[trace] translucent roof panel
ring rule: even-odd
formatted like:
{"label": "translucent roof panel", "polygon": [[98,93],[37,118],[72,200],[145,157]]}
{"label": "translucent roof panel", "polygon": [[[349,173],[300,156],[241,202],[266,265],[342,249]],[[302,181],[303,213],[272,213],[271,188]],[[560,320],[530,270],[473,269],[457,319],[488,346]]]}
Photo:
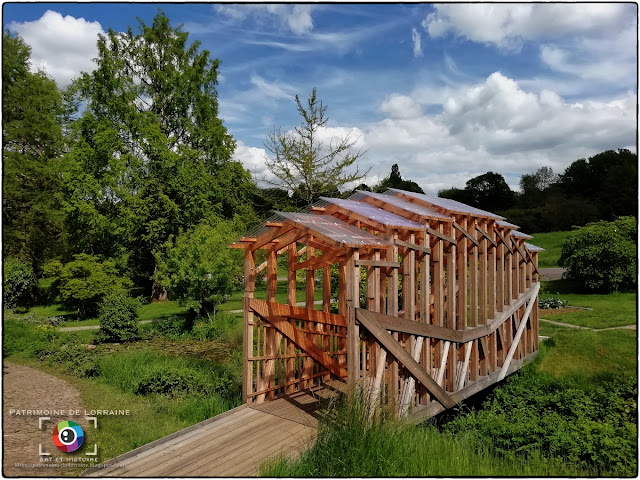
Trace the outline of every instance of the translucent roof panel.
{"label": "translucent roof panel", "polygon": [[519,226],[506,221],[500,220],[498,221],[496,221],[496,225],[501,226],[499,227],[504,227],[512,229],[517,229],[521,228]]}
{"label": "translucent roof panel", "polygon": [[545,251],[545,249],[541,247],[536,246],[532,244],[525,242],[525,247],[531,252],[538,252]]}
{"label": "translucent roof panel", "polygon": [[351,200],[359,201],[367,197],[375,198],[408,212],[429,218],[450,221],[453,219],[452,218],[428,208],[401,199],[401,198],[393,196],[358,190],[355,194],[350,197]]}
{"label": "translucent roof panel", "polygon": [[513,230],[515,231],[511,231],[511,236],[518,238],[530,239],[534,238],[533,237],[527,234],[517,231]]}
{"label": "translucent roof panel", "polygon": [[357,201],[324,197],[320,198],[327,202],[371,220],[375,221],[388,227],[395,228],[403,228],[415,230],[425,230],[424,225],[404,218],[400,216],[366,203]]}
{"label": "translucent roof panel", "polygon": [[504,220],[504,217],[495,214],[490,212],[475,208],[454,200],[443,198],[437,196],[405,191],[397,189],[389,189],[384,195],[395,195],[402,194],[431,204],[450,211],[459,214],[483,217],[495,219]]}
{"label": "translucent roof panel", "polygon": [[321,215],[304,213],[284,212],[275,212],[280,216],[293,222],[298,225],[309,229],[312,235],[314,233],[326,237],[340,244],[344,247],[358,247],[362,246],[383,247],[387,247],[393,245],[390,241],[376,236],[362,230],[354,226],[348,224],[329,215]]}

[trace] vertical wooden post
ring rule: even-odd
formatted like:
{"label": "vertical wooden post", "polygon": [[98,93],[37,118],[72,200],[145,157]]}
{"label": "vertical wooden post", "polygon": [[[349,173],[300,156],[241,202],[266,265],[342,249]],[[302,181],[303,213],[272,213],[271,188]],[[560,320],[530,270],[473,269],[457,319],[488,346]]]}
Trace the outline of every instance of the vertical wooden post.
{"label": "vertical wooden post", "polygon": [[[488,271],[487,250],[488,242],[483,234],[479,239],[479,287],[479,324],[483,325],[487,323],[487,305],[488,301],[487,297],[488,287],[487,285],[488,281]],[[489,365],[489,353],[483,347],[483,357],[479,362],[480,375],[484,376],[488,375]],[[483,218],[480,223],[480,227],[483,231],[487,232],[487,220]],[[477,344],[479,349],[480,342],[478,339]]]}
{"label": "vertical wooden post", "polygon": [[[430,266],[431,260],[429,254],[424,254],[420,269],[420,282],[421,322],[431,325],[431,279]],[[431,338],[424,338],[422,349],[422,364],[427,374],[432,375],[431,350]],[[421,403],[426,405],[429,400],[429,395],[426,389],[423,385],[420,389],[421,393]],[[421,246],[430,247],[430,239],[429,235],[426,231],[421,238]]]}
{"label": "vertical wooden post", "polygon": [[[447,256],[447,300],[446,304],[447,314],[447,328],[456,328],[456,253],[456,244],[450,244]],[[446,381],[446,390],[450,392],[454,391],[455,385],[455,378],[457,370],[457,345],[455,345],[449,350],[448,363],[447,365],[448,369]],[[446,234],[454,238],[457,236],[451,223],[447,224]]]}
{"label": "vertical wooden post", "polygon": [[348,383],[354,385],[358,380],[360,375],[359,370],[360,357],[359,344],[359,327],[356,323],[355,313],[355,309],[359,307],[359,267],[355,267],[355,261],[359,259],[359,251],[352,249],[346,261],[346,283],[347,327],[347,363]]}
{"label": "vertical wooden post", "polygon": [[[433,256],[432,260],[434,265],[433,279],[434,293],[434,317],[433,324],[440,326],[444,326],[444,241],[434,236],[431,245]],[[446,362],[440,362],[441,354],[442,356],[443,341],[439,340],[436,344],[433,353],[434,361],[439,363],[437,368],[442,369]],[[432,221],[431,227],[440,233],[444,233],[444,227],[443,222]]]}
{"label": "vertical wooden post", "polygon": [[[492,320],[496,315],[496,248],[487,240],[485,244],[488,250],[488,318]],[[496,363],[497,359],[497,333],[494,331],[487,339],[489,354],[489,364],[488,369],[490,373],[494,372],[497,367]],[[495,221],[491,220],[487,225],[487,233],[492,239],[495,238]]]}
{"label": "vertical wooden post", "polygon": [[[470,325],[475,328],[478,324],[478,278],[479,274],[478,267],[478,247],[473,245],[469,260],[470,292]],[[479,340],[474,340],[472,346],[469,369],[471,381],[476,381],[478,377],[479,367]],[[477,219],[472,219],[472,225],[467,227],[473,231],[474,237],[479,242],[483,236],[476,231]]]}
{"label": "vertical wooden post", "polygon": [[[458,285],[457,304],[457,320],[453,328],[464,330],[467,326],[467,255],[468,241],[465,235],[461,234],[458,240],[457,247],[457,281]],[[459,368],[465,361],[465,351],[460,344],[456,344],[457,360],[456,376],[459,377],[463,373]],[[467,230],[468,221],[466,216],[458,216],[458,223],[463,229]],[[454,383],[454,388],[462,383],[458,377]]]}
{"label": "vertical wooden post", "polygon": [[[295,264],[297,263],[297,246],[296,242],[289,245],[287,250],[288,254],[287,263],[287,303],[292,306],[296,306],[296,271],[294,271]],[[295,381],[296,359],[294,358],[295,352],[295,344],[286,338],[285,344],[286,346],[286,353],[290,357],[285,360],[285,381],[287,384],[291,383],[291,384],[286,387],[286,393],[293,393],[296,389],[296,385],[290,382]]]}
{"label": "vertical wooden post", "polygon": [[254,327],[253,322],[253,314],[249,307],[249,301],[254,297],[255,283],[255,252],[245,247],[244,258],[244,270],[243,329],[243,380],[242,403],[249,403],[252,401],[250,396],[253,392],[253,362],[249,360],[253,355],[253,331]]}
{"label": "vertical wooden post", "polygon": [[[315,271],[309,267],[306,271],[306,282],[305,305],[307,309],[315,309],[314,300],[315,302]],[[313,366],[314,362],[311,357],[305,357],[303,361],[303,375],[306,379],[301,383],[301,387],[306,388],[312,386],[313,380],[308,378],[313,374]],[[315,248],[307,245],[306,250],[306,258],[307,260],[315,258]],[[306,336],[312,341],[317,344],[317,336],[307,332]],[[313,329],[312,322],[306,321],[304,323],[305,328],[309,331]]]}
{"label": "vertical wooden post", "polygon": [[[346,282],[347,272],[346,261],[341,261],[338,266],[338,313],[346,317],[348,316],[347,314],[346,293],[347,287]],[[347,362],[346,363],[347,340],[343,337],[338,337],[338,348],[340,352],[345,352],[338,355],[339,364],[341,367],[345,367]],[[343,331],[343,327],[337,330],[342,333]],[[348,331],[345,328],[344,332]]]}
{"label": "vertical wooden post", "polygon": [[[272,302],[276,302],[277,280],[277,247],[272,246],[267,249],[267,301]],[[265,355],[272,357],[280,354],[280,346],[281,334],[271,327],[265,329]],[[276,360],[272,359],[265,360],[265,368],[264,372],[266,381],[266,388],[275,387],[276,381]],[[275,394],[274,390],[270,390],[266,395],[269,400],[274,399]]]}
{"label": "vertical wooden post", "polygon": [[[398,268],[393,268],[391,274],[389,283],[388,302],[388,315],[393,316],[398,316],[398,305],[399,285]],[[389,366],[390,375],[389,384],[389,397],[391,402],[398,402],[399,388],[399,367],[397,359],[392,356]],[[398,239],[397,231],[393,236],[393,246],[391,250],[391,261],[398,262],[399,256],[398,248],[394,241]],[[397,342],[399,338],[398,332],[394,332],[393,337]]]}

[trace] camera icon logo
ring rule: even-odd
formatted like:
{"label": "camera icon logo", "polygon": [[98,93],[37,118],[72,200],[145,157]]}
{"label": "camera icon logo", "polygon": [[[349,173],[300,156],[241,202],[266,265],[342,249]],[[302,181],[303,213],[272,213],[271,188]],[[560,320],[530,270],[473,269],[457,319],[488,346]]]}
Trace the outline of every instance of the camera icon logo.
{"label": "camera icon logo", "polygon": [[57,448],[64,452],[73,452],[80,448],[84,439],[84,433],[81,427],[76,422],[70,421],[62,421],[57,424],[52,435],[53,442]]}

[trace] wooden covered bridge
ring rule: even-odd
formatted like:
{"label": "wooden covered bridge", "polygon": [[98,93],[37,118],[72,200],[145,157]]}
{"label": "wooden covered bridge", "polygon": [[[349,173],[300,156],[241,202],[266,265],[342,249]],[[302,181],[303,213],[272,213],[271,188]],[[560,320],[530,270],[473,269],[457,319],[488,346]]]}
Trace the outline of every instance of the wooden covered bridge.
{"label": "wooden covered bridge", "polygon": [[[258,404],[335,381],[365,386],[370,398],[394,408],[398,415],[423,420],[504,378],[530,360],[538,351],[538,324],[537,297],[539,290],[537,260],[539,248],[525,242],[530,237],[500,216],[449,199],[393,189],[383,194],[359,191],[349,199],[323,198],[304,213],[279,212],[231,246],[244,249],[245,266],[243,403]],[[278,257],[287,255],[286,303],[278,302]],[[267,299],[254,299],[256,273],[266,269]],[[299,273],[303,273],[306,304],[297,307],[296,291],[301,280]],[[322,304],[316,308],[316,283],[321,277]],[[256,266],[256,251],[266,249],[266,263]]]}
{"label": "wooden covered bridge", "polygon": [[[295,455],[312,445],[318,421],[318,397],[363,386],[366,400],[374,407],[381,403],[401,417],[418,422],[436,414],[506,377],[534,357],[538,350],[538,253],[541,249],[525,242],[530,237],[500,216],[447,199],[393,189],[383,194],[359,191],[349,199],[324,198],[302,213],[279,212],[231,246],[244,249],[244,357],[242,406],[94,467],[84,473],[93,476],[249,476],[257,474],[260,463],[276,454]],[[266,274],[266,299],[255,299],[256,274]],[[278,258],[286,255],[286,290],[278,281]],[[266,250],[266,261],[256,266],[257,252]],[[297,290],[304,291],[305,301],[298,305]],[[316,296],[316,283],[322,287]]]}

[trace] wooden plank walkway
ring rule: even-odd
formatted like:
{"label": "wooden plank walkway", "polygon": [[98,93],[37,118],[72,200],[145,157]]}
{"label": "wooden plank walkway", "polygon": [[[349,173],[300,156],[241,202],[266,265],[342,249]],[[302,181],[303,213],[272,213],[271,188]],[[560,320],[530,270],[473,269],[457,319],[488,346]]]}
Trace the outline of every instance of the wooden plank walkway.
{"label": "wooden plank walkway", "polygon": [[95,477],[192,477],[198,476],[217,477],[245,477],[257,475],[260,465],[264,462],[282,455],[289,457],[296,456],[311,447],[316,437],[319,412],[319,398],[327,396],[326,391],[307,391],[254,406],[243,405],[234,409],[105,462],[104,464],[117,465],[117,468],[104,468],[97,466],[85,471],[83,475]]}

